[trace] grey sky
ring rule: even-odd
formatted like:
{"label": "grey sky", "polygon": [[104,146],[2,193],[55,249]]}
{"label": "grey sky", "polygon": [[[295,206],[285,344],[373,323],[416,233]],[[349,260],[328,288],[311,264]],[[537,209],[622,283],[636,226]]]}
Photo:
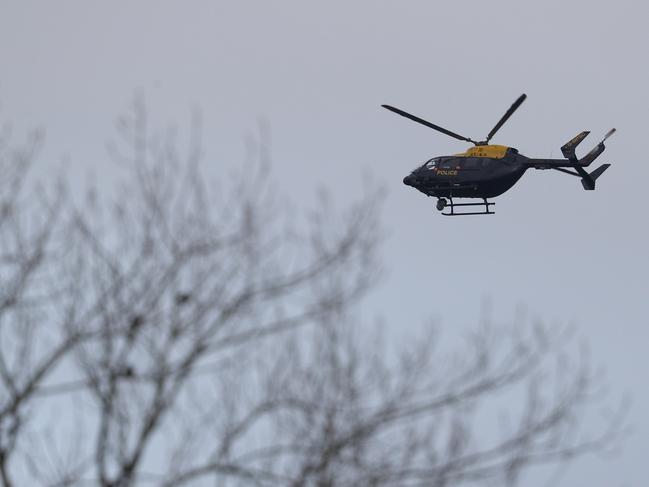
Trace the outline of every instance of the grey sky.
{"label": "grey sky", "polygon": [[[519,305],[545,320],[575,323],[592,344],[593,356],[606,367],[614,394],[630,391],[635,398],[631,418],[635,432],[618,458],[583,460],[563,478],[562,485],[645,485],[649,409],[646,306],[649,270],[646,189],[649,171],[646,145],[649,126],[648,7],[644,1],[492,1],[488,2],[376,1],[162,1],[113,2],[5,0],[0,7],[0,115],[21,127],[46,126],[48,144],[43,156],[43,172],[65,157],[74,171],[108,174],[113,170],[103,148],[112,131],[113,121],[137,88],[144,91],[157,121],[185,122],[191,106],[199,106],[204,113],[207,155],[217,171],[243,161],[243,134],[255,130],[260,117],[271,122],[275,176],[280,191],[291,191],[295,202],[308,201],[319,182],[325,184],[341,202],[350,201],[368,171],[389,190],[384,215],[389,236],[384,253],[387,277],[372,299],[369,308],[406,334],[429,316],[438,318],[449,334],[477,320],[482,299],[490,298],[497,318],[510,319]],[[584,192],[577,179],[550,172],[528,172],[515,188],[497,200],[495,217],[446,219],[436,214],[432,201],[400,182],[406,173],[427,157],[461,151],[465,145],[378,108],[388,102],[474,138],[482,138],[521,92],[529,98],[493,140],[515,147],[528,156],[558,156],[560,146],[584,128],[593,132],[583,145],[589,148],[613,125],[618,129],[600,160],[613,163],[594,192]]]}

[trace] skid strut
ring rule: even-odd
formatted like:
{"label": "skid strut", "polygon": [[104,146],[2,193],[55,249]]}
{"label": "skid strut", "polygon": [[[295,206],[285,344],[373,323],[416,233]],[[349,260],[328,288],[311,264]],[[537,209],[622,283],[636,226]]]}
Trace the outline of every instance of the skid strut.
{"label": "skid strut", "polygon": [[[495,202],[488,202],[486,198],[483,198],[483,202],[463,203],[454,203],[453,198],[449,197],[447,202],[446,198],[439,198],[436,206],[439,211],[442,211],[442,215],[447,216],[486,215],[496,214],[491,207],[495,206]],[[455,207],[484,207],[484,211],[475,212],[471,211],[463,212],[456,212]],[[444,213],[443,210],[450,207],[450,212]]]}

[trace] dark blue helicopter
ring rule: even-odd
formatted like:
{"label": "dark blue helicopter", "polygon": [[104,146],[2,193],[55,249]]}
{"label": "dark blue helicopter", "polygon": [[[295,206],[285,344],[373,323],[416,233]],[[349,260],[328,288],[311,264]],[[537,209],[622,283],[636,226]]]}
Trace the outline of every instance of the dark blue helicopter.
{"label": "dark blue helicopter", "polygon": [[[575,149],[590,132],[583,131],[560,148],[565,159],[547,159],[529,158],[519,153],[517,149],[505,146],[488,144],[492,137],[527,98],[523,93],[512,105],[489,133],[485,141],[476,141],[455,133],[390,105],[381,105],[385,108],[409,119],[457,139],[476,145],[459,154],[435,157],[430,159],[403,179],[404,184],[414,187],[428,196],[432,196],[438,199],[436,207],[444,216],[495,214],[491,207],[496,204],[487,200],[502,194],[508,190],[520,179],[527,169],[552,169],[581,178],[582,186],[587,190],[594,190],[596,180],[611,164],[603,164],[590,173],[585,170],[605,149],[604,141],[614,133],[616,129],[611,129],[599,144],[581,159],[577,158]],[[483,202],[456,203],[453,198],[480,198]],[[477,207],[483,207],[483,211],[455,211],[459,207]],[[442,212],[446,208],[450,209],[446,212]]]}

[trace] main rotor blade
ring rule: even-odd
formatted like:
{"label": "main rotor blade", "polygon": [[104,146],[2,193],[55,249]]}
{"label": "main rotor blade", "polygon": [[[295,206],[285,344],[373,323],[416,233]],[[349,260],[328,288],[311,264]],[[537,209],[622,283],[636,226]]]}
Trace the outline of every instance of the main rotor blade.
{"label": "main rotor blade", "polygon": [[476,144],[476,142],[469,138],[460,135],[443,128],[411,114],[397,108],[393,107],[389,105],[383,105],[381,106],[391,111],[409,119],[433,129],[457,139],[469,142]]}
{"label": "main rotor blade", "polygon": [[486,139],[487,143],[493,136],[518,108],[523,102],[526,98],[526,94],[522,94],[511,106],[507,111],[490,132]]}

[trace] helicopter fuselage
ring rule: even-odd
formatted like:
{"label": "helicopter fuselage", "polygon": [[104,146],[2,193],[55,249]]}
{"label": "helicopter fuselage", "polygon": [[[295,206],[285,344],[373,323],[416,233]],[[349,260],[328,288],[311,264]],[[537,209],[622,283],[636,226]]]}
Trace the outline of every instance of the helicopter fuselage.
{"label": "helicopter fuselage", "polygon": [[415,170],[403,179],[404,184],[414,187],[428,196],[454,198],[490,198],[498,196],[510,189],[522,176],[529,167],[525,162],[527,158],[519,154],[516,149],[498,145],[480,145],[469,149],[464,153],[448,156],[434,157]]}
{"label": "helicopter fuselage", "polygon": [[[520,154],[517,149],[501,145],[493,145],[488,142],[526,99],[526,95],[522,93],[491,130],[484,141],[478,141],[454,132],[390,105],[382,105],[385,109],[453,138],[475,144],[465,152],[449,156],[433,157],[405,177],[403,182],[427,195],[439,198],[435,207],[444,215],[448,216],[494,214],[493,207],[496,203],[486,200],[500,195],[507,191],[520,179],[527,169],[533,168],[543,170],[551,169],[580,178],[584,190],[594,190],[596,180],[611,164],[604,164],[591,172],[585,170],[605,149],[604,143],[616,130],[612,129],[604,136],[603,140],[582,158],[578,158],[575,152],[576,148],[590,132],[584,130],[561,147],[564,159],[529,158]],[[453,198],[469,198],[482,199],[483,203],[469,202],[454,203]],[[483,211],[456,211],[456,208],[478,207],[483,207]],[[443,210],[448,207],[450,211],[444,214]]]}

